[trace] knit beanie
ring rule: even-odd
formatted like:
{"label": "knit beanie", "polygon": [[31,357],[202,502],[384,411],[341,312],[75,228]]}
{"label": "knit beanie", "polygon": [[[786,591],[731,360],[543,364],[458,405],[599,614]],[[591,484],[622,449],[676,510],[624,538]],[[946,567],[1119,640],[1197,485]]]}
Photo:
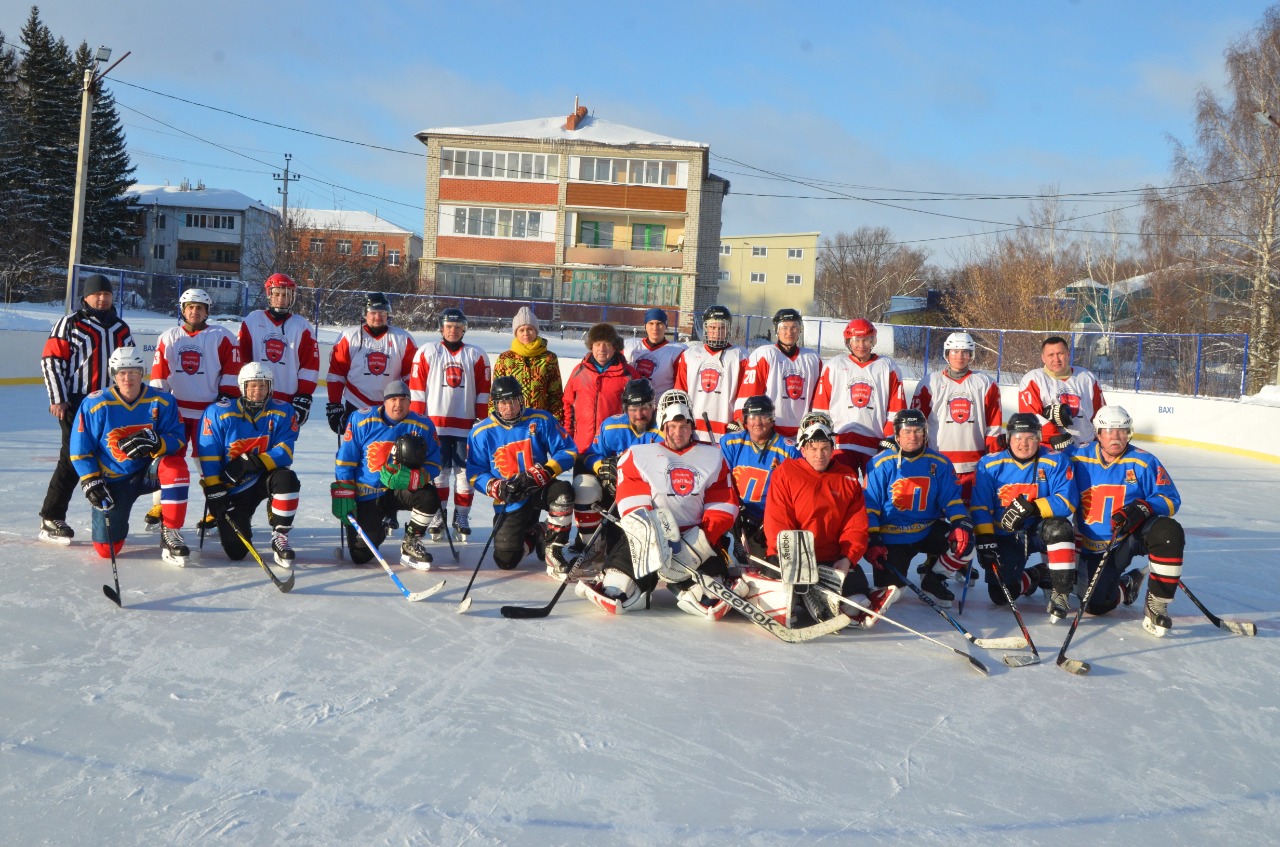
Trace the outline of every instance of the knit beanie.
{"label": "knit beanie", "polygon": [[82,283],[82,299],[91,295],[104,292],[109,293],[114,293],[114,288],[111,282],[104,276],[100,274],[92,274],[83,278]]}
{"label": "knit beanie", "polygon": [[513,319],[512,324],[512,331],[513,333],[522,326],[531,325],[537,330],[540,330],[538,319],[531,308],[527,306],[523,306],[518,310]]}

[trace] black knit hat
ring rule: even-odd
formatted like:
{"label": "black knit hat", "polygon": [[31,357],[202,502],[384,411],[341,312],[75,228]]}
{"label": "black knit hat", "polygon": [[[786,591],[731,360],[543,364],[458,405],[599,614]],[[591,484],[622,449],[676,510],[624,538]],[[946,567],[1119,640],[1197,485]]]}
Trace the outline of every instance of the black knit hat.
{"label": "black knit hat", "polygon": [[91,295],[104,292],[109,293],[114,293],[114,287],[111,281],[101,274],[92,274],[82,278],[82,299]]}
{"label": "black knit hat", "polygon": [[606,322],[594,324],[589,330],[585,338],[585,346],[589,351],[596,342],[604,341],[609,342],[617,351],[621,351],[623,347],[623,342],[613,325]]}

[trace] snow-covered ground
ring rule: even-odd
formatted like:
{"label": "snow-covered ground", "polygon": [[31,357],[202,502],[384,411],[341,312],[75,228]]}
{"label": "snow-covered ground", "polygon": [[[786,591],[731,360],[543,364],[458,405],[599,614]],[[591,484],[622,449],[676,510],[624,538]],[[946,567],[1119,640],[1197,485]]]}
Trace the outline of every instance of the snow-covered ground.
{"label": "snow-covered ground", "polygon": [[[88,547],[88,506],[77,496],[70,517],[78,537],[69,549],[36,542],[37,512],[58,447],[40,386],[0,388],[7,411],[0,419],[0,546],[6,566],[0,606],[0,825],[6,844],[463,844],[1124,844],[1128,847],[1268,842],[1280,815],[1280,681],[1274,641],[1280,631],[1280,536],[1274,506],[1280,467],[1182,447],[1158,446],[1184,497],[1188,584],[1219,616],[1259,622],[1258,638],[1236,638],[1213,627],[1181,593],[1172,608],[1176,631],[1163,641],[1142,633],[1138,606],[1082,622],[1070,654],[1094,664],[1088,677],[1072,677],[1052,664],[1067,627],[1046,624],[1041,595],[1021,605],[1045,664],[1010,670],[995,653],[971,646],[914,598],[893,607],[894,618],[979,657],[991,673],[980,677],[960,656],[883,624],[798,645],[783,644],[740,616],[709,625],[678,611],[665,591],[648,611],[611,619],[569,592],[545,620],[504,620],[501,604],[547,602],[556,587],[531,559],[511,573],[482,568],[466,615],[455,612],[493,517],[484,497],[475,510],[476,535],[455,568],[442,544],[432,573],[400,572],[411,592],[446,578],[445,589],[422,603],[408,604],[380,568],[357,568],[332,557],[338,533],[327,499],[335,440],[320,417],[305,426],[296,455],[304,492],[293,540],[301,561],[293,593],[280,594],[255,564],[229,562],[212,539],[184,571],[163,565],[137,508],[119,566],[124,609],[102,596],[112,570]],[[982,638],[1017,633],[1011,614],[990,604],[979,585],[960,620]],[[501,350],[506,337],[496,332],[484,346]],[[399,545],[383,545],[394,564]]]}

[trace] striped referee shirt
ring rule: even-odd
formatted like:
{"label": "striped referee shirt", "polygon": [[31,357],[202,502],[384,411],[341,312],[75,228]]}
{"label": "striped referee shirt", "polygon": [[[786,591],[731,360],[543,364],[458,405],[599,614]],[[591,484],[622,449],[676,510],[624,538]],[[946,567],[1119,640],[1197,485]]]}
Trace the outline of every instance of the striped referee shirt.
{"label": "striped referee shirt", "polygon": [[53,328],[43,350],[41,364],[42,374],[51,405],[68,403],[71,395],[84,395],[111,385],[108,366],[110,354],[118,347],[134,345],[129,326],[112,310],[105,325],[100,316],[87,309],[82,309],[60,319]]}

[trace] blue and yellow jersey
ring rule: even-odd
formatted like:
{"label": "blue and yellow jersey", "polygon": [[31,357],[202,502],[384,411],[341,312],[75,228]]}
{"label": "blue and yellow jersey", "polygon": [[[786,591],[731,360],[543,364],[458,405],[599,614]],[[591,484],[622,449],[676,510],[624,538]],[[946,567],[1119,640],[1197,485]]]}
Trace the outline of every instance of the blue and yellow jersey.
{"label": "blue and yellow jersey", "polygon": [[388,490],[382,483],[380,474],[396,441],[401,435],[416,434],[423,437],[427,450],[423,470],[433,479],[440,474],[441,454],[437,431],[433,423],[425,416],[410,411],[400,422],[393,422],[386,418],[383,407],[379,405],[354,412],[342,434],[336,460],[335,476],[337,480],[355,483],[357,501],[366,501],[379,497]]}
{"label": "blue and yellow jersey", "polygon": [[545,411],[526,407],[516,421],[509,425],[501,422],[493,412],[484,420],[474,425],[468,437],[467,475],[474,489],[485,491],[490,481],[496,478],[508,479],[539,464],[545,466],[553,476],[573,467],[578,455],[574,442],[569,439],[554,417]]}
{"label": "blue and yellow jersey", "polygon": [[119,445],[133,434],[151,427],[160,439],[159,456],[181,451],[185,443],[185,433],[173,394],[144,384],[137,399],[132,403],[126,403],[113,387],[88,394],[80,406],[70,435],[69,448],[71,460],[78,475],[83,478],[99,474],[108,479],[119,478],[146,471],[151,464],[152,458],[130,459]]}
{"label": "blue and yellow jersey", "polygon": [[908,458],[896,450],[886,450],[874,457],[868,465],[865,495],[870,532],[879,531],[885,544],[906,544],[922,540],[927,534],[932,523],[941,518],[951,521],[968,517],[952,463],[942,454],[926,450],[914,458]]}
{"label": "blue and yellow jersey", "polygon": [[1010,535],[998,526],[1004,511],[1021,494],[1036,505],[1042,519],[1052,517],[1070,518],[1076,510],[1076,494],[1073,485],[1069,454],[1041,449],[1031,458],[1025,461],[1018,460],[1007,450],[985,456],[978,462],[970,505],[970,511],[977,534]]}
{"label": "blue and yellow jersey", "polygon": [[[227,463],[242,455],[256,455],[267,471],[291,465],[298,431],[295,411],[291,404],[272,399],[268,401],[256,416],[251,416],[242,408],[241,401],[225,398],[206,408],[202,416],[197,442],[197,456],[205,482],[220,482],[220,474]],[[257,481],[259,474],[250,474],[231,491],[237,493],[250,487]]]}
{"label": "blue and yellow jersey", "polygon": [[652,426],[638,435],[630,424],[626,412],[608,417],[602,422],[596,435],[583,457],[585,465],[595,473],[600,461],[606,458],[616,458],[634,445],[660,442],[664,440],[660,432]]}
{"label": "blue and yellow jersey", "polygon": [[730,470],[734,488],[740,503],[740,508],[750,519],[763,524],[765,500],[772,470],[788,458],[799,458],[801,454],[793,439],[775,434],[764,446],[754,444],[747,433],[739,432],[722,438],[719,447]]}
{"label": "blue and yellow jersey", "polygon": [[1139,499],[1144,500],[1150,505],[1155,515],[1173,516],[1180,505],[1180,496],[1166,469],[1154,455],[1130,444],[1119,458],[1107,463],[1097,441],[1074,448],[1070,453],[1075,489],[1078,498],[1077,525],[1084,549],[1093,552],[1102,551],[1112,538],[1110,520],[1114,512]]}

